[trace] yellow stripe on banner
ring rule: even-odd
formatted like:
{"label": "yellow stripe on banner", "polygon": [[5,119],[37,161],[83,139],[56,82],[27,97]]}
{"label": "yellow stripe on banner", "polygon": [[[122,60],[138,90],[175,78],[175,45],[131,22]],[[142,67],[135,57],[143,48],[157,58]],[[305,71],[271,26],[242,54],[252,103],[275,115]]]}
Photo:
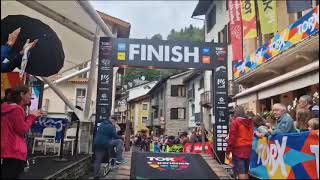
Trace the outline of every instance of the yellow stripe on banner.
{"label": "yellow stripe on banner", "polygon": [[276,32],[278,29],[277,16],[277,12],[276,0],[258,0],[258,7],[260,23],[262,34],[268,34]]}
{"label": "yellow stripe on banner", "polygon": [[243,31],[244,39],[248,39],[257,37],[256,24],[256,18],[255,5],[255,1],[253,0],[244,0],[246,1],[241,1],[241,11],[243,27]]}

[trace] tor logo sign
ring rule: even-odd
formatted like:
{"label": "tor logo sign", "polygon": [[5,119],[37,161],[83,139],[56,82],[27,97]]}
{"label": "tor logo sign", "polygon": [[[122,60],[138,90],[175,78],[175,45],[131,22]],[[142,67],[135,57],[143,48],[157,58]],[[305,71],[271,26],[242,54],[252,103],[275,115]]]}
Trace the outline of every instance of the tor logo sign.
{"label": "tor logo sign", "polygon": [[185,160],[184,157],[147,157],[148,161],[147,160],[148,165],[152,168],[157,169],[161,171],[175,171],[184,170],[189,168],[190,163]]}

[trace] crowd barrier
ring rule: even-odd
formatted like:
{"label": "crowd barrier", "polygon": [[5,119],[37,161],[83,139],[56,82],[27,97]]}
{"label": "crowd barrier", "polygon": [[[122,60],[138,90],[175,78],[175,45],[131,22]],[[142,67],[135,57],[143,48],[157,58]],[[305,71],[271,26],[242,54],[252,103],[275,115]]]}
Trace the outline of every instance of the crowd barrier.
{"label": "crowd barrier", "polygon": [[299,133],[294,133],[274,136],[269,139],[267,138],[255,138],[253,144],[253,149],[251,157],[250,166],[250,174],[251,174],[262,179],[319,179],[319,130],[314,131],[310,131]]}

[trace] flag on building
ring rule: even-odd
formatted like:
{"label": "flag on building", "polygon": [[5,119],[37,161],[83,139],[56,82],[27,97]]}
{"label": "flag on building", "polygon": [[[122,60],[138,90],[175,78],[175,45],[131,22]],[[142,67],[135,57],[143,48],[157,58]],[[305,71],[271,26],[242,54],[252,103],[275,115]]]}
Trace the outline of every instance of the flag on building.
{"label": "flag on building", "polygon": [[10,88],[14,88],[15,86],[24,84],[25,78],[26,78],[25,75],[23,79],[20,79],[19,74],[19,72],[9,72],[5,73],[1,73],[1,99],[3,95],[4,97],[4,93],[6,89]]}
{"label": "flag on building", "polygon": [[286,1],[287,3],[287,12],[290,13],[294,13],[303,11],[312,7],[312,1],[310,0],[288,0]]}
{"label": "flag on building", "polygon": [[248,39],[257,37],[256,22],[255,2],[254,0],[244,0],[246,1],[241,1],[241,10],[243,29],[243,37],[244,39]]}
{"label": "flag on building", "polygon": [[260,23],[262,34],[270,34],[276,32],[277,32],[278,28],[277,17],[277,8],[276,4],[277,4],[276,0],[258,0],[258,7]]}
{"label": "flag on building", "polygon": [[240,0],[230,0],[228,1],[229,13],[230,23],[231,41],[232,47],[233,61],[238,61],[243,59],[243,41],[242,26],[241,11],[241,7]]}

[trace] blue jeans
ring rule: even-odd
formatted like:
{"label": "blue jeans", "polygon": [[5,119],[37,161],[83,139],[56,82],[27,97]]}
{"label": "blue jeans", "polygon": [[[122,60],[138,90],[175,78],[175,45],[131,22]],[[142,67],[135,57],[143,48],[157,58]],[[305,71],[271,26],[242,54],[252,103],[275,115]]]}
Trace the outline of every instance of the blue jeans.
{"label": "blue jeans", "polygon": [[[94,177],[99,177],[99,174],[101,162],[103,162],[104,156],[105,158],[106,153],[108,153],[108,149],[107,148],[95,147],[94,150],[95,159],[94,162],[94,173],[93,171]],[[122,161],[123,159],[122,155],[123,149],[123,140],[121,139],[115,139],[110,142],[109,147],[112,148],[116,147],[116,157],[117,161]]]}

